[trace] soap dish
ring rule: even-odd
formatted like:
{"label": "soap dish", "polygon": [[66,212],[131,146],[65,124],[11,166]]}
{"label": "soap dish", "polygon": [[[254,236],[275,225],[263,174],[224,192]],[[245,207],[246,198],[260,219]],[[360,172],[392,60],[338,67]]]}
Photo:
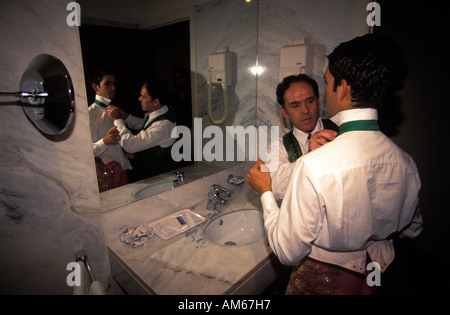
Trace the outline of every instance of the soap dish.
{"label": "soap dish", "polygon": [[152,228],[157,236],[164,240],[168,240],[204,222],[206,219],[200,215],[188,209],[184,209],[174,213],[166,217],[151,223],[147,225],[147,226]]}

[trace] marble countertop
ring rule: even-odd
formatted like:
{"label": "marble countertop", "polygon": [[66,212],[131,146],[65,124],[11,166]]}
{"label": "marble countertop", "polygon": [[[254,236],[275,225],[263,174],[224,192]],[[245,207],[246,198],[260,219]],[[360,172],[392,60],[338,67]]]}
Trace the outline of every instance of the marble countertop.
{"label": "marble countertop", "polygon": [[188,182],[195,181],[203,177],[217,172],[224,169],[215,165],[203,163],[195,163],[195,164],[187,166],[162,174],[153,177],[128,184],[124,186],[103,192],[100,195],[102,212],[110,211],[127,205],[138,200],[136,198],[136,193],[145,188],[150,186],[168,182],[172,182],[177,179],[175,172],[178,171],[183,172]]}
{"label": "marble countertop", "polygon": [[[204,230],[209,222],[221,215],[234,211],[245,209],[261,209],[261,202],[258,194],[251,189],[247,182],[240,186],[232,186],[225,181],[228,174],[245,176],[253,163],[246,163],[185,185],[175,190],[171,190],[134,203],[127,207],[106,213],[103,217],[107,246],[112,256],[144,287],[151,293],[160,294],[232,294],[245,281],[250,277],[273,257],[273,253],[267,243],[267,239],[263,238],[251,244],[240,246],[227,246],[215,244],[205,237]],[[189,209],[205,217],[205,222],[169,240],[163,240],[156,236],[152,237],[148,244],[138,248],[134,248],[120,241],[120,233],[124,227],[148,224],[182,209]],[[225,210],[218,214],[213,211],[206,210],[207,195],[212,184],[218,184],[233,190],[233,196]]]}

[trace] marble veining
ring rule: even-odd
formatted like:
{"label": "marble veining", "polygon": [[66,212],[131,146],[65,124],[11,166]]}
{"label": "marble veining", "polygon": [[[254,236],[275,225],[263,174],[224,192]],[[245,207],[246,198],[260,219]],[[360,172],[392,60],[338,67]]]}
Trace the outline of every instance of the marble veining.
{"label": "marble veining", "polygon": [[[208,55],[221,48],[228,47],[233,56],[233,84],[228,90],[230,109],[230,115],[224,125],[233,126],[241,125],[243,126],[254,125],[256,113],[255,102],[256,77],[249,70],[256,63],[257,33],[257,9],[256,2],[248,3],[238,0],[213,0],[196,6],[195,14],[196,22],[197,74],[197,101],[199,117],[207,116],[207,79],[209,75],[208,68]],[[222,89],[213,85],[212,92],[212,106],[214,113],[214,117],[220,117],[223,109]],[[211,125],[208,118],[205,122],[204,127]]]}
{"label": "marble veining", "polygon": [[[171,183],[176,179],[175,170],[169,172],[120,187],[107,191],[101,193],[100,195],[102,211],[105,212],[127,205],[138,200],[135,195],[142,189],[150,186],[168,182]],[[188,183],[181,187],[175,187],[178,193],[183,194],[185,186],[207,175],[223,170],[223,169],[216,165],[209,163],[196,163],[176,170],[183,172],[187,182]]]}
{"label": "marble veining", "polygon": [[109,285],[109,270],[102,228],[100,205],[95,175],[95,168],[91,144],[78,29],[67,25],[66,20],[68,12],[66,8],[68,0],[45,0],[38,2],[22,0],[18,1],[2,1],[0,13],[0,40],[2,44],[0,51],[0,88],[4,91],[18,91],[22,75],[30,61],[38,54],[50,54],[61,60],[69,71],[74,84],[76,107],[73,127],[68,130],[63,139],[55,137],[53,141],[41,134],[28,120],[21,107],[16,104],[14,99],[5,97],[1,98],[0,136],[0,257],[6,258],[0,261],[0,294],[72,294],[72,288],[67,285],[66,278],[69,272],[65,269],[68,263],[74,261],[74,253],[84,247],[96,276],[107,289]]}
{"label": "marble veining", "polygon": [[280,111],[275,92],[279,79],[280,49],[284,46],[298,44],[306,37],[314,47],[313,66],[313,78],[318,82],[321,102],[321,116],[327,118],[325,97],[323,93],[325,86],[323,77],[327,62],[325,56],[331,52],[333,48],[342,42],[353,38],[355,1],[351,0],[336,1],[330,0],[309,1],[305,0],[260,0],[258,16],[258,53],[259,65],[266,69],[258,78],[257,97],[257,118],[256,123],[259,125],[280,126]]}

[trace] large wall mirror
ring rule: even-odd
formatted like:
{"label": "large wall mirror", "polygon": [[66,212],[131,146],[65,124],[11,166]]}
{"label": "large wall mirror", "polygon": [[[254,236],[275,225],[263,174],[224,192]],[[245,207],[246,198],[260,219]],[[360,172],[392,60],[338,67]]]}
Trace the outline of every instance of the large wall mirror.
{"label": "large wall mirror", "polygon": [[[164,1],[151,1],[155,6],[149,7],[148,2],[137,0],[132,2],[136,7],[136,16],[132,15],[123,22],[120,12],[129,12],[129,4],[120,1],[105,8],[92,1],[80,1],[82,16],[82,24],[79,29],[86,83],[88,106],[94,102],[95,93],[89,80],[89,74],[100,66],[112,68],[116,72],[117,92],[112,104],[119,106],[135,116],[144,116],[138,100],[143,80],[147,78],[155,78],[165,81],[174,95],[176,90],[175,69],[186,69],[188,74],[189,94],[189,106],[178,125],[189,125],[195,116],[202,119],[202,130],[212,124],[208,118],[206,101],[208,69],[208,55],[228,46],[233,56],[233,85],[230,89],[230,117],[224,125],[254,125],[256,118],[256,79],[249,70],[255,64],[257,49],[257,1],[229,0],[194,1],[191,9],[182,7],[174,13],[167,9],[159,15],[155,11]],[[132,177],[127,185],[101,192],[100,196],[103,213],[170,189],[175,189],[181,184],[188,183],[235,165],[242,161],[203,161],[186,161],[176,165],[171,171],[148,178],[134,181]],[[146,18],[146,12],[159,18]],[[177,1],[178,5],[183,6],[183,1]],[[176,173],[184,175],[181,179]],[[205,143],[209,139],[200,139]]]}

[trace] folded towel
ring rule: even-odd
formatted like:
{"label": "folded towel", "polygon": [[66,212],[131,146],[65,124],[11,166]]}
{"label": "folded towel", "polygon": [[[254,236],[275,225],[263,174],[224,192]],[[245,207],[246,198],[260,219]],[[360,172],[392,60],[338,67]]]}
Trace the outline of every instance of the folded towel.
{"label": "folded towel", "polygon": [[80,285],[74,285],[73,288],[73,295],[85,295],[88,293],[90,282],[89,276],[87,273],[85,266],[83,262],[77,262],[79,270],[80,270]]}
{"label": "folded towel", "polygon": [[138,247],[147,244],[149,240],[154,234],[154,232],[152,228],[146,226],[138,225],[134,227],[128,227],[123,230],[120,239],[123,242],[132,246],[133,247]]}
{"label": "folded towel", "polygon": [[95,281],[91,283],[89,290],[89,295],[106,295],[105,290],[101,282],[97,281]]}

